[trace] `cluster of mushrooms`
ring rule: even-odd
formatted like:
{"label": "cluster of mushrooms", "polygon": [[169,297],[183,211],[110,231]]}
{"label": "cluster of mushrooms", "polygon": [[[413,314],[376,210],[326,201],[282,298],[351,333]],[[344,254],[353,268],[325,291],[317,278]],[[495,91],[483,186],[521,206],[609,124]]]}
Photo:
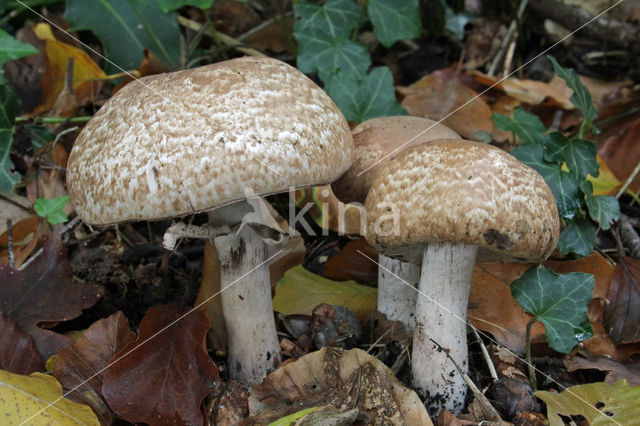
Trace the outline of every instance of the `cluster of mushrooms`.
{"label": "cluster of mushrooms", "polygon": [[298,70],[273,58],[237,58],[193,69],[141,78],[124,86],[98,111],[76,140],[68,161],[67,186],[77,214],[89,225],[108,225],[127,221],[168,219],[209,211],[209,228],[203,232],[214,242],[221,266],[222,302],[228,342],[228,367],[230,376],[244,383],[258,383],[281,362],[279,341],[274,320],[268,266],[274,238],[266,238],[260,223],[244,221],[248,214],[258,214],[248,196],[261,196],[296,188],[333,183],[334,192],[345,202],[364,203],[366,218],[365,238],[380,252],[379,308],[384,314],[414,330],[412,362],[413,385],[427,395],[433,412],[445,408],[458,413],[463,407],[467,387],[448,356],[463,369],[467,369],[466,312],[472,273],[478,249],[521,260],[541,261],[551,253],[558,239],[559,221],[553,195],[539,174],[499,148],[460,139],[455,132],[430,120],[413,117],[390,117],[370,120],[351,129],[341,113],[325,92]]}

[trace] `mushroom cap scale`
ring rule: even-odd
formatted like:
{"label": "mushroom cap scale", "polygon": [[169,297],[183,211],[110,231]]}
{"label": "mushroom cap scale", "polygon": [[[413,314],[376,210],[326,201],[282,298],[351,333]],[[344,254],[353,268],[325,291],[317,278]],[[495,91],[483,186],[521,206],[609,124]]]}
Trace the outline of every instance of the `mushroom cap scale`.
{"label": "mushroom cap scale", "polygon": [[342,177],[332,184],[332,188],[337,197],[344,202],[355,202],[364,203],[368,191],[376,176],[377,171],[382,168],[383,164],[400,153],[404,149],[429,141],[437,139],[459,139],[460,137],[457,133],[446,126],[427,118],[410,116],[390,116],[374,118],[364,121],[352,129],[354,145],[354,157],[352,166]]}
{"label": "mushroom cap scale", "polygon": [[206,211],[250,195],[263,195],[298,187],[327,183],[337,179],[350,166],[353,145],[349,126],[337,107],[325,92],[298,70],[276,59],[246,57],[192,69],[141,78],[128,84],[114,95],[95,115],[77,138],[70,155],[67,174],[68,189],[77,213],[86,223],[101,225],[132,220],[155,220]]}
{"label": "mushroom cap scale", "polygon": [[450,242],[473,245],[523,260],[539,261],[549,256],[557,242],[560,223],[553,194],[543,179],[537,172],[503,150],[489,145],[463,140],[438,140],[410,148],[387,163],[378,173],[365,202],[367,214],[366,238],[380,253],[414,263],[420,262],[424,244],[435,242]]}

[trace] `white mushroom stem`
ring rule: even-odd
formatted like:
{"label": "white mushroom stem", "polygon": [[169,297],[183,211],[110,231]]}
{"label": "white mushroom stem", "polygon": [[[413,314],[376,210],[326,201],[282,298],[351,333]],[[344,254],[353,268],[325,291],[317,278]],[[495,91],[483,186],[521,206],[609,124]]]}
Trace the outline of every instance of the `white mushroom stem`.
{"label": "white mushroom stem", "polygon": [[416,324],[413,337],[412,365],[413,385],[423,391],[430,402],[427,407],[432,415],[437,415],[443,407],[456,414],[463,410],[467,388],[464,380],[448,357],[432,341],[436,341],[465,372],[468,368],[468,351],[466,333],[466,315],[471,283],[477,250],[475,246],[452,243],[434,243],[425,245],[419,288],[420,292],[415,307]]}
{"label": "white mushroom stem", "polygon": [[243,226],[237,235],[233,232],[227,235],[215,237],[214,241],[221,263],[221,291],[222,305],[228,340],[228,354],[227,363],[230,376],[243,383],[258,383],[272,370],[280,365],[280,347],[274,320],[270,283],[269,267],[266,261],[267,246],[250,226]]}
{"label": "white mushroom stem", "polygon": [[384,314],[388,319],[401,322],[405,327],[407,331],[412,330],[415,324],[415,319],[414,312],[417,296],[416,287],[420,279],[420,266],[411,263],[399,261],[380,254],[379,257],[378,280],[378,311]]}

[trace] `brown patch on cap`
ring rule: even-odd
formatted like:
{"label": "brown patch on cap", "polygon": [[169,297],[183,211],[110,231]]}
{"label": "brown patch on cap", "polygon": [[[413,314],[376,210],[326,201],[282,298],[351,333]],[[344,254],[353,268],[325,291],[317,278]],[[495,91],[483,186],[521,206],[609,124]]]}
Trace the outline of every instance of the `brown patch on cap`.
{"label": "brown patch on cap", "polygon": [[147,77],[129,83],[109,100],[84,128],[75,143],[69,158],[67,176],[69,194],[78,214],[88,223],[101,225],[131,220],[150,220],[179,216],[207,210],[245,197],[245,187],[259,195],[283,191],[290,188],[332,182],[350,166],[353,144],[349,126],[337,107],[322,89],[295,68],[275,59],[246,57],[192,69]]}
{"label": "brown patch on cap", "polygon": [[[355,202],[364,203],[368,191],[376,176],[377,171],[382,167],[385,162],[393,158],[405,149],[431,140],[460,138],[457,133],[444,125],[426,118],[409,116],[394,116],[370,119],[356,126],[352,131],[354,143],[354,161],[352,166],[339,180],[332,184],[332,188],[337,197],[344,202]],[[398,150],[378,164],[374,164],[396,149]]]}
{"label": "brown patch on cap", "polygon": [[[547,257],[556,245],[559,232],[559,219],[554,198],[543,178],[534,170],[499,148],[466,140],[444,140],[431,142],[408,149],[386,164],[380,171],[370,190],[365,203],[367,214],[366,239],[382,253],[414,262],[420,261],[421,251],[411,249],[426,243],[447,241],[474,245],[525,260],[538,261]],[[393,227],[382,228],[377,224],[381,220],[390,221],[389,208],[397,214],[399,232],[383,232]]]}

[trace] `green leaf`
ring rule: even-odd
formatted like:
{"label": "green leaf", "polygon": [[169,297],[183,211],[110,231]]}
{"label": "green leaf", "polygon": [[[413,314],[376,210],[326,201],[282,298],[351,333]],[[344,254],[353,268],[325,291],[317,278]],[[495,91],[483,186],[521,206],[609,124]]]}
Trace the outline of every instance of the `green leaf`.
{"label": "green leaf", "polygon": [[529,144],[534,143],[539,144],[543,144],[543,137],[547,130],[539,117],[519,107],[515,110],[513,118],[500,114],[493,114],[492,119],[501,130],[515,132],[516,134],[521,140],[523,144]]}
{"label": "green leaf", "polygon": [[66,222],[68,219],[63,210],[70,197],[68,196],[64,196],[52,199],[38,198],[34,204],[34,209],[39,216],[47,219],[50,224],[53,225]]}
{"label": "green leaf", "polygon": [[599,223],[603,230],[607,230],[611,227],[612,223],[620,217],[620,206],[618,201],[615,197],[602,195],[598,196],[593,196],[593,190],[591,182],[584,180],[579,186],[586,197],[586,204],[590,215],[592,219]]}
{"label": "green leaf", "polygon": [[101,42],[106,56],[112,63],[107,65],[107,72],[111,73],[139,68],[143,57],[144,48],[150,48],[168,67],[173,68],[179,63],[180,47],[180,33],[176,20],[176,13],[163,13],[156,1],[148,0],[68,0],[64,17],[72,26],[72,30],[86,29],[92,31]]}
{"label": "green leaf", "polygon": [[313,31],[298,34],[299,50],[297,61],[298,68],[305,73],[318,72],[322,80],[326,82],[333,74],[342,73],[364,77],[371,63],[371,59],[366,49],[361,45],[343,37],[334,38],[323,32],[314,29]]}
{"label": "green leaf", "polygon": [[599,223],[603,230],[607,230],[611,227],[612,223],[620,217],[620,207],[618,201],[615,197],[603,195],[597,196],[587,196],[586,201],[590,216]]}
{"label": "green leaf", "polygon": [[453,34],[456,38],[456,39],[461,41],[464,37],[464,31],[465,27],[473,17],[470,13],[464,12],[455,13],[452,8],[447,6],[445,9],[445,22],[446,20],[445,28]]}
{"label": "green leaf", "polygon": [[159,0],[158,4],[161,10],[166,13],[180,8],[186,6],[195,6],[201,9],[208,9],[212,5],[214,0]]}
{"label": "green leaf", "polygon": [[559,393],[555,392],[541,391],[536,392],[535,396],[545,402],[547,409],[547,415],[550,426],[562,426],[566,424],[561,415],[567,418],[571,416],[579,416],[584,418],[584,423],[594,426],[613,426],[638,424],[640,416],[640,405],[638,401],[640,397],[640,386],[629,386],[625,380],[620,380],[612,384],[599,382],[573,386]]}
{"label": "green leaf", "polygon": [[273,302],[274,310],[285,315],[294,314],[311,314],[314,308],[321,303],[338,304],[353,310],[358,318],[362,320],[375,311],[377,296],[377,289],[351,281],[333,281],[312,273],[299,265],[286,271],[283,278],[278,281]]}
{"label": "green leaf", "polygon": [[301,33],[308,33],[314,31],[319,31],[325,33],[331,38],[342,36],[346,38],[350,36],[357,23],[360,11],[360,7],[352,0],[330,0],[322,5],[314,4],[306,0],[294,2],[294,16],[295,14],[294,35],[297,39]]}
{"label": "green leaf", "polygon": [[39,53],[39,50],[30,44],[21,42],[16,39],[0,28],[0,71],[7,60],[14,60],[26,56]]}
{"label": "green leaf", "polygon": [[545,148],[545,160],[557,162],[565,162],[570,172],[579,180],[586,179],[587,175],[597,177],[599,173],[599,165],[596,158],[596,149],[594,143],[590,141],[582,139],[569,139],[557,131],[545,136],[543,140]]}
{"label": "green leaf", "polygon": [[23,126],[30,136],[31,140],[32,147],[36,150],[40,148],[49,142],[55,139],[56,135],[46,127],[39,125],[27,124]]}
{"label": "green leaf", "polygon": [[395,90],[391,73],[387,67],[380,67],[375,69],[364,78],[359,78],[353,75],[338,74],[326,83],[325,89],[340,109],[348,121],[357,122],[362,122],[372,118],[393,115],[407,115],[406,111],[400,106],[395,97]]}
{"label": "green leaf", "polygon": [[595,243],[596,235],[596,228],[588,220],[581,218],[577,218],[568,222],[567,226],[560,236],[557,245],[558,250],[562,253],[565,254],[572,252],[580,256],[588,256],[592,251]]}
{"label": "green leaf", "polygon": [[19,110],[18,99],[14,92],[6,86],[0,85],[0,191],[12,191],[14,186],[19,181],[20,176],[17,172],[13,171],[14,166],[9,157],[13,138],[13,126]]}
{"label": "green leaf", "polygon": [[592,298],[594,285],[594,276],[590,274],[580,273],[557,274],[545,267],[533,266],[526,271],[522,277],[514,281],[511,285],[511,294],[524,309],[545,325],[547,341],[552,349],[562,353],[568,353],[576,344],[591,337],[592,332],[587,313],[588,306]]}
{"label": "green leaf", "polygon": [[531,144],[518,147],[509,152],[522,162],[536,170],[542,176],[554,195],[560,216],[566,219],[572,219],[581,208],[582,203],[578,180],[574,176],[569,173],[565,172],[559,164],[549,163],[544,161],[544,146],[535,144]]}
{"label": "green leaf", "polygon": [[388,48],[398,40],[413,39],[419,37],[421,32],[420,11],[418,0],[369,0],[367,9],[369,17],[373,25],[375,34],[379,42],[384,46]]}
{"label": "green leaf", "polygon": [[589,122],[593,122],[598,114],[593,104],[591,96],[587,88],[582,83],[573,69],[560,66],[553,56],[548,55],[547,57],[552,63],[555,71],[558,76],[565,80],[568,87],[572,89],[574,93],[571,98],[572,102],[576,107]]}

